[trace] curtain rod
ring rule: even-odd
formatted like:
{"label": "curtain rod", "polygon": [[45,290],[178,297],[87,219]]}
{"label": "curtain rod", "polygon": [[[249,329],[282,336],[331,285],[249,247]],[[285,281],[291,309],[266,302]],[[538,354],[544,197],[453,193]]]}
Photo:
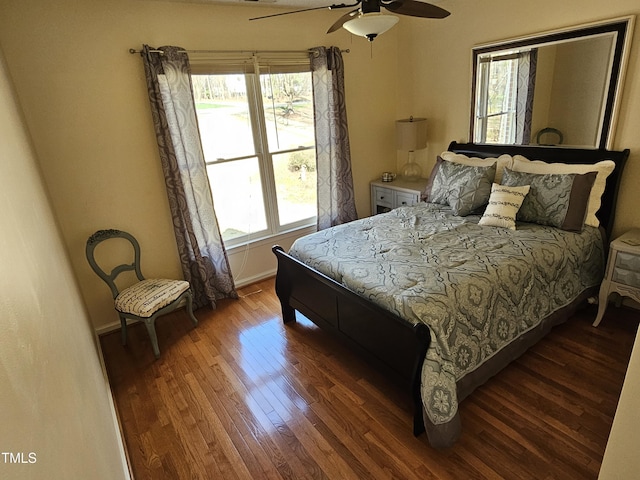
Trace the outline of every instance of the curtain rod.
{"label": "curtain rod", "polygon": [[[308,53],[312,52],[312,48],[304,51],[290,50],[262,50],[258,51],[244,50],[191,50],[185,49],[184,51],[188,53],[237,53],[242,54],[281,53]],[[130,47],[129,52],[131,54],[142,53],[142,50],[137,50]],[[149,52],[154,53],[158,53],[162,54],[165,53],[161,50],[149,50]],[[345,49],[343,50],[339,50],[343,53],[350,53],[350,49]]]}

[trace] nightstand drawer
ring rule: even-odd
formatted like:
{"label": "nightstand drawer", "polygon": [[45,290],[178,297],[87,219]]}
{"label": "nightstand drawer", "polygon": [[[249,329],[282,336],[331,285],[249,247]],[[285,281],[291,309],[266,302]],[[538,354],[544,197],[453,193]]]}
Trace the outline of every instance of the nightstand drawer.
{"label": "nightstand drawer", "polygon": [[640,256],[630,253],[622,252],[618,252],[616,256],[615,265],[616,269],[619,267],[623,269],[635,271],[640,273]]}
{"label": "nightstand drawer", "polygon": [[612,281],[626,285],[634,287],[640,287],[640,272],[628,270],[618,267],[616,267],[613,272]]}
{"label": "nightstand drawer", "polygon": [[375,189],[376,203],[380,205],[384,205],[392,207],[393,201],[393,190],[390,189],[377,187]]}
{"label": "nightstand drawer", "polygon": [[417,203],[418,199],[416,195],[407,194],[403,193],[397,193],[396,196],[396,204],[399,206],[409,206],[414,205]]}

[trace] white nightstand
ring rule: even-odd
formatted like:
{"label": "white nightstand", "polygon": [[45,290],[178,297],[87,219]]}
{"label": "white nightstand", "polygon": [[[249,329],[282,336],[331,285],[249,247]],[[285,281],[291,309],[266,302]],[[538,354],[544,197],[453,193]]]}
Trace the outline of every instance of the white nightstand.
{"label": "white nightstand", "polygon": [[611,242],[605,276],[600,288],[599,297],[599,306],[597,316],[593,326],[598,326],[608,306],[608,299],[611,293],[617,293],[622,296],[629,297],[640,303],[640,229],[633,229],[624,234]]}
{"label": "white nightstand", "polygon": [[397,207],[414,205],[420,202],[420,196],[427,183],[428,179],[423,178],[413,181],[411,181],[400,178],[389,182],[384,182],[380,180],[371,182],[371,209],[372,215],[387,212]]}

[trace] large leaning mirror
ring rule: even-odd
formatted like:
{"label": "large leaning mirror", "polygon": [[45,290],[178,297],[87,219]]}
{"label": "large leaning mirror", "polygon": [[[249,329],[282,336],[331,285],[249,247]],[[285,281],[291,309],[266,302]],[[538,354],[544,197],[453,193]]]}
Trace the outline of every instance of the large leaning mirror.
{"label": "large leaning mirror", "polygon": [[612,135],[619,103],[634,17],[625,17],[597,23],[477,46],[472,49],[473,61],[472,104],[470,138],[476,143],[529,145],[529,144],[611,148]]}

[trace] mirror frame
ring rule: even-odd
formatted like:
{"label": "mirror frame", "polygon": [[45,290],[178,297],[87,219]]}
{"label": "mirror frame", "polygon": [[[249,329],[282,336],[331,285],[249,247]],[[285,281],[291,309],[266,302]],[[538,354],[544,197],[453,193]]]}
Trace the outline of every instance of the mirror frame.
{"label": "mirror frame", "polygon": [[559,43],[591,36],[609,33],[616,33],[608,84],[604,100],[597,145],[593,145],[593,149],[612,149],[613,134],[618,115],[620,99],[622,95],[624,77],[628,60],[635,16],[628,16],[525,36],[516,38],[479,45],[472,48],[472,72],[471,107],[469,141],[473,142],[475,125],[476,89],[479,56],[497,51]]}

